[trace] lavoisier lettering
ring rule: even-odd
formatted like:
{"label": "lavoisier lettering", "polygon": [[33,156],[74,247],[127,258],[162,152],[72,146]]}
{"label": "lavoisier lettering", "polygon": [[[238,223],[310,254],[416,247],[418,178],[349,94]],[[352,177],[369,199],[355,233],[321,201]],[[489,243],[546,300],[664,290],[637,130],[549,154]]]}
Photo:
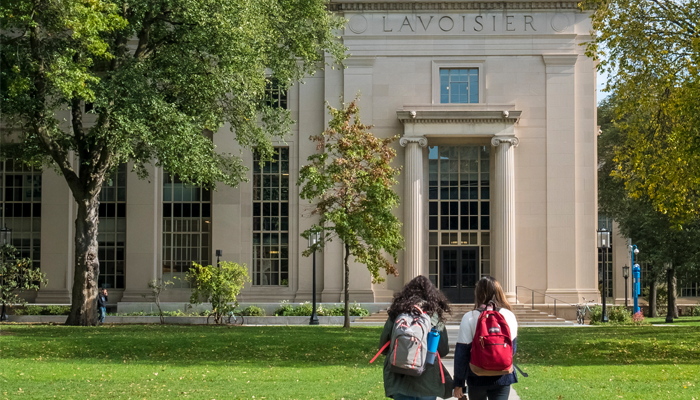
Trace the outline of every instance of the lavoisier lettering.
{"label": "lavoisier lettering", "polygon": [[451,14],[447,15],[433,14],[406,14],[370,15],[356,14],[363,18],[371,18],[375,29],[355,33],[381,33],[385,34],[410,33],[458,33],[462,34],[477,33],[501,33],[505,32],[532,33],[538,33],[544,31],[544,17],[539,15],[516,13],[510,14],[506,13],[482,14]]}

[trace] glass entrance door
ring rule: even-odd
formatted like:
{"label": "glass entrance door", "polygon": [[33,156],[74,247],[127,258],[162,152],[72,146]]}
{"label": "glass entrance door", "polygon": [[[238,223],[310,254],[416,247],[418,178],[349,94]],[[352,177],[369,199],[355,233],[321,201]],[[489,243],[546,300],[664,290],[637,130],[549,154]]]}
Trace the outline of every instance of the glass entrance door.
{"label": "glass entrance door", "polygon": [[441,264],[440,269],[441,273],[440,288],[449,300],[453,303],[474,303],[474,291],[478,275],[479,247],[442,247],[440,257]]}

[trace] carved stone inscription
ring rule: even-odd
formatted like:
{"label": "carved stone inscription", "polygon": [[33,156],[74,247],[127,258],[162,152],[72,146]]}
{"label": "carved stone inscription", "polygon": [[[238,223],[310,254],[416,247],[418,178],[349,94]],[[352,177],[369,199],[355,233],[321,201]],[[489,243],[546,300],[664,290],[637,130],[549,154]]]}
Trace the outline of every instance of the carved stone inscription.
{"label": "carved stone inscription", "polygon": [[451,34],[465,35],[472,34],[501,34],[506,33],[535,34],[563,32],[570,28],[567,17],[562,18],[559,13],[555,31],[550,27],[554,13],[519,13],[500,12],[496,13],[441,14],[429,13],[424,14],[376,13],[346,15],[350,20],[350,31],[355,34],[385,35],[408,34],[434,34],[438,35]]}

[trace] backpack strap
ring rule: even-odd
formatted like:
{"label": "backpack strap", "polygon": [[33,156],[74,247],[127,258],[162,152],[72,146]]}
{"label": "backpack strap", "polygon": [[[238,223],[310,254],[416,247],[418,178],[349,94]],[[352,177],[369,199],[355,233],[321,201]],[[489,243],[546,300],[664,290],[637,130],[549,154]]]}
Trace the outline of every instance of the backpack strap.
{"label": "backpack strap", "polygon": [[391,342],[389,340],[378,352],[371,360],[370,363],[373,363],[380,354],[388,347]]}
{"label": "backpack strap", "polygon": [[520,371],[520,374],[524,377],[529,377],[529,375],[521,370],[514,362],[513,364],[514,368],[516,368],[519,373]]}
{"label": "backpack strap", "polygon": [[445,384],[444,372],[443,371],[443,366],[441,362],[441,358],[440,357],[439,352],[436,353],[438,358],[440,371],[442,380],[442,384]]}

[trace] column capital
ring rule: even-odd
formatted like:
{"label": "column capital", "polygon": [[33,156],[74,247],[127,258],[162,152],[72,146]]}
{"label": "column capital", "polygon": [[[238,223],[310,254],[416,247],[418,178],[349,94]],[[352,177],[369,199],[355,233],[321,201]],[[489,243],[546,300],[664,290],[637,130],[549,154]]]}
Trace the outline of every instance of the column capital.
{"label": "column capital", "polygon": [[403,137],[399,140],[399,144],[403,147],[405,147],[410,143],[416,143],[421,147],[426,147],[428,143],[427,138],[423,136],[418,136],[420,137]]}
{"label": "column capital", "polygon": [[494,147],[498,147],[501,143],[507,143],[516,148],[519,144],[519,140],[517,137],[513,136],[511,137],[494,137],[491,139],[491,143]]}

